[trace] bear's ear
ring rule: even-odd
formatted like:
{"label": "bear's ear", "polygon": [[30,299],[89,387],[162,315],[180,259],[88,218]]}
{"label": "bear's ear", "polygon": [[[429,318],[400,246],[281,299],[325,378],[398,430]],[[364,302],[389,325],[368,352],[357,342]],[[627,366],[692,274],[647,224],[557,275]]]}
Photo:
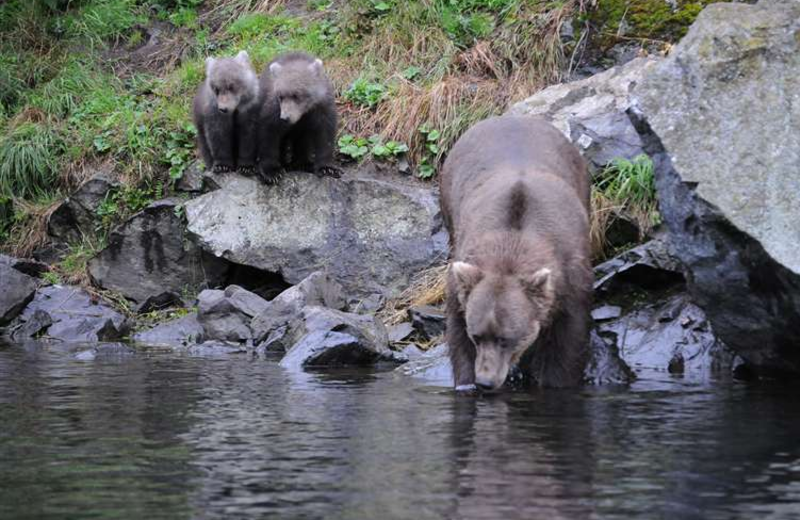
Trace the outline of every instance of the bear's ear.
{"label": "bear's ear", "polygon": [[251,67],[251,63],[247,51],[242,50],[244,51],[241,51],[236,55],[235,60],[241,64],[248,67]]}
{"label": "bear's ear", "polygon": [[525,291],[530,298],[542,298],[551,299],[554,288],[552,273],[551,269],[547,268],[541,268],[530,276],[521,279],[521,283]]}
{"label": "bear's ear", "polygon": [[206,64],[206,76],[210,76],[213,67],[216,61],[214,57],[208,57],[205,62]]}
{"label": "bear's ear", "polygon": [[467,298],[472,289],[480,282],[483,277],[483,273],[479,267],[465,262],[456,261],[452,263],[450,267],[455,281],[458,300],[462,307],[466,305]]}
{"label": "bear's ear", "polygon": [[275,62],[275,63],[270,64],[269,69],[272,76],[277,76],[281,69],[282,69],[282,65],[279,63]]}
{"label": "bear's ear", "polygon": [[321,59],[316,59],[308,66],[310,71],[315,73],[318,74],[322,71],[323,65],[323,63]]}

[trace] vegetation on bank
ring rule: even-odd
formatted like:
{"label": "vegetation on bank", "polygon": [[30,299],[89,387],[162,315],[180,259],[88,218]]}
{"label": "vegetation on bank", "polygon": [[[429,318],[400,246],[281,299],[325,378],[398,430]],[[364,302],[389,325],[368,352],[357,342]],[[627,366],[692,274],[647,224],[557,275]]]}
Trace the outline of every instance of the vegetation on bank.
{"label": "vegetation on bank", "polygon": [[[666,9],[664,0],[350,0],[8,0],[0,5],[0,248],[26,256],[46,239],[46,220],[55,203],[84,181],[97,165],[110,165],[122,183],[99,208],[97,235],[84,238],[62,262],[64,278],[79,281],[86,262],[115,223],[169,192],[194,158],[194,132],[190,116],[191,97],[204,75],[204,57],[248,50],[258,71],[279,51],[302,48],[322,58],[336,87],[342,122],[338,149],[344,159],[407,160],[420,177],[431,178],[452,143],[474,122],[503,111],[511,104],[562,78],[592,30],[603,45],[627,36],[670,39],[680,35],[705,2],[678,2],[679,10]],[[649,215],[653,191],[642,194],[616,191],[609,204],[639,211],[638,200],[647,199],[643,211]],[[564,38],[566,26],[574,29],[574,37]],[[626,23],[635,33],[619,31]],[[598,193],[612,189],[598,185]]]}

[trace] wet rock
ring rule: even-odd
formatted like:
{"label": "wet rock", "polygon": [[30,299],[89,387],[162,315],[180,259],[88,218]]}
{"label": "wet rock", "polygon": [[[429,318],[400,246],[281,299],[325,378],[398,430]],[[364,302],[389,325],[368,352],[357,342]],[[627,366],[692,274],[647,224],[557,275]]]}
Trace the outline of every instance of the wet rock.
{"label": "wet rock", "polygon": [[326,273],[319,271],[310,275],[296,285],[284,291],[272,300],[255,316],[250,325],[254,333],[254,337],[258,342],[262,341],[275,329],[286,325],[297,317],[301,310],[307,306],[320,306],[343,311],[346,307],[344,293],[341,285]]}
{"label": "wet rock", "polygon": [[584,372],[584,382],[595,385],[618,384],[626,384],[635,380],[635,375],[628,365],[620,357],[619,351],[616,345],[602,338],[596,331],[592,331],[590,338],[590,357]]}
{"label": "wet rock", "polygon": [[204,336],[211,339],[243,342],[253,338],[253,333],[250,326],[253,317],[262,312],[269,306],[269,302],[250,292],[238,286],[230,286],[224,290],[204,290],[198,296],[198,314],[197,318],[204,331]]}
{"label": "wet rock", "polygon": [[137,333],[133,336],[134,341],[150,345],[170,346],[185,345],[191,345],[202,341],[204,333],[203,327],[198,320],[196,312],[189,315],[166,322],[157,325],[148,330]]}
{"label": "wet rock", "polygon": [[423,350],[414,344],[409,344],[401,350],[397,351],[392,351],[392,357],[395,362],[400,363],[405,363],[419,358],[425,355],[426,351]]}
{"label": "wet rock", "polygon": [[93,361],[97,360],[106,361],[111,361],[129,358],[135,355],[135,351],[126,345],[121,343],[105,343],[103,344],[95,345],[80,351],[74,354],[74,358],[81,361]]}
{"label": "wet rock", "polygon": [[591,312],[591,316],[594,321],[603,321],[620,317],[622,312],[621,307],[612,305],[603,305],[603,306],[596,308]]}
{"label": "wet rock", "polygon": [[288,333],[280,340],[290,346],[281,362],[282,366],[293,368],[312,366],[368,365],[380,361],[395,361],[388,347],[388,337],[383,324],[374,317],[347,313],[323,307],[309,306],[303,308],[300,314],[288,327]]}
{"label": "wet rock", "polygon": [[72,194],[61,203],[53,212],[48,219],[48,234],[56,240],[66,244],[80,242],[85,235],[93,235],[95,231],[97,209],[112,189],[118,188],[119,184],[113,171],[106,169],[101,169],[95,173]]}
{"label": "wet rock", "polygon": [[643,142],[626,113],[631,104],[631,90],[647,71],[656,64],[658,60],[641,58],[619,67],[615,67],[587,79],[552,86],[515,105],[509,110],[509,114],[541,116],[551,122],[578,147],[595,170],[602,169],[615,158],[631,159],[643,152]]}
{"label": "wet rock", "polygon": [[408,309],[408,314],[412,321],[412,325],[415,331],[424,339],[429,340],[440,336],[444,334],[445,322],[445,315],[443,310],[439,308],[431,306],[416,306]]}
{"label": "wet rock", "polygon": [[27,335],[69,342],[86,342],[109,341],[120,339],[127,334],[128,325],[124,316],[78,287],[54,285],[39,289],[34,297],[10,329],[13,338],[22,340]]}
{"label": "wet rock", "polygon": [[36,279],[21,272],[14,268],[14,261],[9,257],[5,257],[5,260],[0,261],[0,326],[6,325],[17,316],[34,296],[38,284]]}
{"label": "wet rock", "polygon": [[165,292],[155,295],[149,297],[137,306],[136,311],[138,313],[145,313],[174,306],[181,306],[183,303],[181,296],[177,293],[173,291],[165,291]]}
{"label": "wet rock", "polygon": [[324,264],[329,274],[344,286],[348,295],[394,294],[408,285],[409,277],[420,270],[445,260],[447,240],[440,216],[437,193],[434,188],[397,175],[378,178],[370,171],[361,170],[347,175],[342,179],[318,178],[314,175],[292,172],[278,186],[267,187],[256,179],[233,174],[219,177],[223,188],[186,202],[189,229],[207,251],[237,263],[279,273],[290,283],[297,283]]}
{"label": "wet rock", "polygon": [[248,350],[245,346],[237,343],[215,340],[211,340],[198,344],[194,344],[187,347],[185,352],[192,357],[226,357],[232,355],[236,355],[247,354]]}
{"label": "wet rock", "polygon": [[594,286],[595,296],[602,297],[615,293],[628,292],[632,289],[653,291],[670,287],[683,285],[684,281],[681,266],[671,253],[668,241],[665,237],[658,237],[646,243],[629,250],[599,265],[594,268],[595,280]]}
{"label": "wet rock", "polygon": [[101,287],[115,291],[138,303],[168,291],[178,293],[187,290],[195,291],[209,284],[213,285],[221,281],[225,268],[224,262],[203,253],[187,236],[180,214],[181,202],[168,199],[155,202],[112,231],[108,240],[108,246],[89,262],[89,271],[94,281]]}
{"label": "wet rock", "polygon": [[425,352],[423,355],[409,361],[397,369],[396,372],[403,375],[420,378],[434,384],[439,384],[443,386],[451,386],[453,383],[453,377],[452,370],[448,354],[448,348],[446,344],[441,344]]}
{"label": "wet rock", "polygon": [[764,0],[755,5],[716,4],[704,9],[686,36],[665,61],[652,68],[635,90],[639,105],[632,115],[654,159],[661,213],[672,234],[675,252],[688,271],[687,284],[695,301],[705,309],[719,338],[746,360],[765,371],[800,372],[800,208],[798,164],[800,159],[800,105],[797,101],[800,80],[800,3],[788,0]]}
{"label": "wet rock", "polygon": [[692,303],[688,294],[681,293],[658,302],[636,307],[619,318],[598,324],[597,329],[598,334],[617,349],[622,359],[633,369],[650,369],[680,373],[696,378],[703,379],[715,374],[729,374],[733,368],[735,355],[717,339],[702,309]]}
{"label": "wet rock", "polygon": [[404,322],[388,327],[388,338],[390,343],[397,343],[406,340],[414,331],[413,325],[409,322]]}
{"label": "wet rock", "polygon": [[287,353],[280,362],[281,366],[288,368],[297,368],[318,366],[327,367],[370,365],[382,359],[381,355],[350,334],[332,331],[321,330],[312,332],[301,338]]}

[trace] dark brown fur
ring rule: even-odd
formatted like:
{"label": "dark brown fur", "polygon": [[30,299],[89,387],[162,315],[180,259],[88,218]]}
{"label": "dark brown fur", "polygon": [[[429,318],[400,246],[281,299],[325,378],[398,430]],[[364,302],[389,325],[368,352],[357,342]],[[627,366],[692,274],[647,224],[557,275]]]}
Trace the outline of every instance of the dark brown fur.
{"label": "dark brown fur", "polygon": [[290,52],[275,58],[261,75],[260,82],[264,97],[259,119],[259,157],[261,178],[268,183],[275,183],[285,168],[312,172],[318,175],[338,177],[341,171],[333,165],[334,144],[337,127],[337,116],[333,88],[323,69],[321,61],[302,52]]}
{"label": "dark brown fur", "polygon": [[451,238],[451,265],[447,280],[447,336],[456,387],[475,384],[477,369],[479,386],[493,389],[502,384],[508,369],[495,367],[515,362],[541,386],[573,386],[581,381],[587,353],[592,282],[589,243],[589,179],[583,159],[561,133],[546,122],[534,118],[509,116],[486,119],[465,133],[450,152],[440,178],[442,212]]}

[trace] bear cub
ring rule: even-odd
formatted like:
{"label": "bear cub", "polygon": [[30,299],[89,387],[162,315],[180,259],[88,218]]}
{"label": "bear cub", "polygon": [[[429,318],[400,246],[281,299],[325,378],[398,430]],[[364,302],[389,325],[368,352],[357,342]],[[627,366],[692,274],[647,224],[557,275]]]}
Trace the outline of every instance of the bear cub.
{"label": "bear cub", "polygon": [[206,78],[194,98],[193,109],[194,122],[197,129],[200,153],[207,168],[218,173],[238,169],[244,173],[249,174],[255,170],[258,150],[257,141],[257,126],[260,103],[260,89],[257,77],[246,51],[242,51],[234,58],[206,58]]}
{"label": "bear cub", "polygon": [[539,386],[558,387],[577,385],[582,381],[588,353],[592,275],[590,260],[589,211],[589,179],[584,161],[574,146],[552,125],[536,118],[503,116],[487,119],[470,128],[456,143],[445,162],[440,178],[442,213],[450,235],[450,262],[446,282],[446,332],[456,389],[475,388],[492,392],[503,385],[511,367],[516,364],[527,378]]}
{"label": "bear cub", "polygon": [[261,76],[260,83],[264,98],[259,118],[259,171],[262,178],[268,185],[277,182],[284,170],[289,169],[311,172],[319,176],[340,177],[341,171],[333,165],[334,142],[337,128],[337,115],[332,84],[325,73],[322,61],[302,52],[288,52],[273,59]]}

